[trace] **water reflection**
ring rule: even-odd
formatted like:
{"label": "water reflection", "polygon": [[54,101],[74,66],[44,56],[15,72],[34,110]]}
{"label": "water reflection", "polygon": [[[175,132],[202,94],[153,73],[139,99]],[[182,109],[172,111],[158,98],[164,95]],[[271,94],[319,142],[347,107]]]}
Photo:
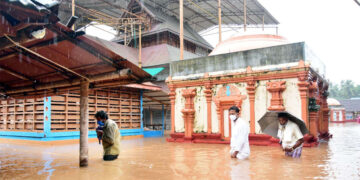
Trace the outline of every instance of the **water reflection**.
{"label": "water reflection", "polygon": [[30,143],[0,139],[0,179],[128,179],[277,179],[360,179],[360,124],[349,124],[331,125],[331,132],[334,136],[329,143],[323,141],[317,148],[304,148],[301,159],[293,159],[285,156],[279,147],[251,146],[251,157],[244,161],[229,158],[229,145],[205,144],[167,143],[163,138],[125,140],[121,141],[121,153],[118,160],[111,162],[101,161],[102,149],[97,142],[90,143],[89,152],[90,159],[88,168],[78,168],[78,146],[77,142],[70,144],[55,142],[45,144],[41,143]]}
{"label": "water reflection", "polygon": [[51,163],[52,163],[54,159],[51,156],[51,154],[45,152],[43,155],[43,160],[45,160],[43,169],[39,171],[38,170],[38,175],[42,175],[44,173],[48,173],[47,180],[49,180],[52,174],[55,169],[52,168]]}

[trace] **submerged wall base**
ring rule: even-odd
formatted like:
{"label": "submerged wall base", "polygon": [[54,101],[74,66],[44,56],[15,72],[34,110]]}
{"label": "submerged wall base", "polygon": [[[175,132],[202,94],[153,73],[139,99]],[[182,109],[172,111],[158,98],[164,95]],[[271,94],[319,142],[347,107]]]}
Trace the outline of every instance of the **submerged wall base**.
{"label": "submerged wall base", "polygon": [[[172,133],[170,138],[166,138],[168,142],[189,143],[197,143],[218,144],[230,144],[230,141],[221,139],[221,134],[216,134],[198,133],[194,133],[191,138],[187,138],[187,140],[184,136],[184,133]],[[280,146],[279,141],[279,139],[274,138],[268,135],[262,134],[249,134],[249,141],[250,145],[263,146]],[[305,142],[303,146],[306,147],[314,147],[318,145],[318,139],[313,137],[314,136],[306,135],[304,138]]]}
{"label": "submerged wall base", "polygon": [[[29,140],[44,141],[68,140],[75,139],[79,139],[80,135],[79,131],[58,132],[50,132],[46,133],[40,132],[30,132],[10,131],[0,131],[0,138],[11,139]],[[121,129],[123,130],[119,130],[121,134],[121,136],[125,137],[130,136],[139,136],[143,137],[144,133],[143,129]],[[97,138],[96,133],[95,131],[89,131],[89,138]]]}

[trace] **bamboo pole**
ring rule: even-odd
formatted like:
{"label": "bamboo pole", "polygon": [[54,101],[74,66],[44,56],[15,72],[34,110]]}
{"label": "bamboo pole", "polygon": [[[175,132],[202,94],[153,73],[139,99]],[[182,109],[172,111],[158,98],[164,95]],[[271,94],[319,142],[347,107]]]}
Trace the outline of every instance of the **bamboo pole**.
{"label": "bamboo pole", "polygon": [[[75,0],[72,0],[72,16],[75,16]],[[72,30],[75,30],[75,23],[72,27]]]}
{"label": "bamboo pole", "polygon": [[247,21],[246,23],[247,16],[246,11],[246,0],[243,0],[244,14],[244,32],[246,32],[246,25]]}
{"label": "bamboo pole", "polygon": [[183,60],[184,43],[184,39],[183,26],[183,0],[180,0],[180,7],[179,9],[180,13],[179,11],[180,17],[179,17],[180,19],[180,60]]}
{"label": "bamboo pole", "polygon": [[221,0],[218,0],[218,17],[219,31],[219,44],[222,40],[222,29],[221,31],[222,26],[221,13]]}
{"label": "bamboo pole", "polygon": [[88,107],[88,95],[89,81],[83,80],[82,79],[80,86],[80,154],[79,152],[80,167],[87,167],[88,165],[88,120],[89,116]]}
{"label": "bamboo pole", "polygon": [[124,45],[127,45],[127,23],[125,26],[125,32],[124,35],[125,33],[124,40]]}
{"label": "bamboo pole", "polygon": [[140,23],[139,26],[139,63],[138,61],[139,65],[139,68],[142,68],[142,58],[141,60],[142,52],[142,38],[141,29],[142,27]]}

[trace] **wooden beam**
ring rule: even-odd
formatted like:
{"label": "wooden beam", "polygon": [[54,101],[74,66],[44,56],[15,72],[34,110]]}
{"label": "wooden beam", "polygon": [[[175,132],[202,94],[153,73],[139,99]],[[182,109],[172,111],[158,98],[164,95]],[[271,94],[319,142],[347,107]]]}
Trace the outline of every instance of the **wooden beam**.
{"label": "wooden beam", "polygon": [[88,165],[88,121],[89,117],[88,104],[88,95],[89,81],[83,80],[81,80],[80,87],[80,144],[79,163],[80,167],[87,167]]}
{"label": "wooden beam", "polygon": [[180,5],[179,9],[180,13],[179,11],[180,17],[179,16],[180,21],[180,60],[183,60],[184,43],[184,39],[183,24],[183,0],[180,0],[180,4],[178,5]]}
{"label": "wooden beam", "polygon": [[218,0],[218,22],[219,26],[218,24],[219,28],[219,44],[222,40],[222,35],[221,24],[222,26],[221,17],[221,0]]}
{"label": "wooden beam", "polygon": [[[72,0],[72,16],[75,16],[75,0]],[[75,30],[75,22],[72,27],[72,30]]]}
{"label": "wooden beam", "polygon": [[[81,66],[79,67],[73,68],[71,69],[75,71],[80,70],[84,70],[96,67],[102,65],[104,65],[104,63],[102,62],[94,64],[93,64]],[[40,79],[44,77],[47,77],[52,76],[58,74],[58,72],[52,72],[50,73],[44,74],[37,76],[33,77],[36,79]],[[54,49],[50,49],[53,50],[56,52],[59,52],[54,50]]]}
{"label": "wooden beam", "polygon": [[[40,84],[19,88],[7,90],[9,91],[5,92],[9,95],[18,93],[22,93],[34,91],[38,91],[42,90],[55,88],[70,87],[76,86],[80,85],[80,79],[75,79],[71,82],[70,82],[66,80],[58,81],[44,84]],[[98,75],[92,76],[88,78],[90,83],[100,81],[116,79],[128,78],[131,72],[130,69],[122,69],[124,70],[113,72],[100,74]]]}
{"label": "wooden beam", "polygon": [[142,68],[142,57],[141,59],[142,53],[142,38],[141,29],[142,27],[140,23],[139,28],[139,58],[138,56],[139,60],[138,64],[139,62],[139,67]]}
{"label": "wooden beam", "polygon": [[264,31],[264,14],[262,17],[262,31]]}
{"label": "wooden beam", "polygon": [[34,80],[33,80],[29,77],[26,76],[22,74],[8,69],[1,66],[0,67],[0,71],[6,72],[7,73],[18,78],[23,79],[21,80],[26,80],[34,82]]}
{"label": "wooden beam", "polygon": [[156,102],[160,104],[168,105],[170,105],[161,101],[145,95],[143,95],[143,97],[148,99],[154,102]]}
{"label": "wooden beam", "polygon": [[247,19],[246,15],[247,17],[246,12],[247,8],[246,7],[246,0],[243,0],[243,4],[244,10],[243,8],[244,14],[244,33],[246,30],[246,20]]}
{"label": "wooden beam", "polygon": [[[72,73],[73,74],[84,79],[89,80],[88,78],[76,72],[71,70],[71,69],[66,68],[66,67],[59,64],[51,60],[32,50],[25,47],[14,41],[9,37],[6,34],[5,37],[15,45],[22,50],[23,50],[32,55],[39,58],[44,61],[45,61],[51,65],[61,70]],[[23,53],[20,51],[19,51],[19,52]]]}
{"label": "wooden beam", "polygon": [[127,40],[127,24],[125,27],[125,31],[124,35],[125,33],[124,38],[124,45],[127,46],[127,42],[126,44]]}

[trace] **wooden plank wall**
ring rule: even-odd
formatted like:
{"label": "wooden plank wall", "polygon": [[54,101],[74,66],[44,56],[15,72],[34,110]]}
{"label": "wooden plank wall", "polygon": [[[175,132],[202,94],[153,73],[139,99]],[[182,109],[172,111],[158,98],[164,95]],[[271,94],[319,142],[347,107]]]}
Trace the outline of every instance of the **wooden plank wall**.
{"label": "wooden plank wall", "polygon": [[17,100],[13,99],[9,100],[4,100],[0,101],[0,130],[4,130],[17,131],[19,130],[24,131],[32,131],[34,132],[43,131],[44,107],[44,98],[37,98],[35,99],[25,99]]}
{"label": "wooden plank wall", "polygon": [[[123,89],[90,90],[89,95],[89,129],[94,130],[97,126],[94,116],[97,111],[102,110],[108,113],[109,118],[117,122],[120,129],[136,129],[141,127],[140,122],[140,91],[132,89]],[[43,131],[44,107],[44,98],[38,98],[36,99],[14,100],[2,100],[0,106],[0,130],[18,131]],[[51,97],[51,132],[62,131],[77,131],[80,127],[80,102],[79,93],[75,92],[71,92],[67,94]]]}
{"label": "wooden plank wall", "polygon": [[[96,129],[97,125],[94,116],[97,111],[103,110],[109,114],[109,118],[117,122],[118,126],[122,129],[129,129],[140,128],[140,94],[138,90],[128,89],[112,89],[110,90],[91,90],[89,93],[89,129]],[[79,122],[80,116],[80,101],[78,93],[70,93],[65,95],[57,96],[53,96],[52,99],[51,131],[68,131],[79,130],[80,126]]]}

